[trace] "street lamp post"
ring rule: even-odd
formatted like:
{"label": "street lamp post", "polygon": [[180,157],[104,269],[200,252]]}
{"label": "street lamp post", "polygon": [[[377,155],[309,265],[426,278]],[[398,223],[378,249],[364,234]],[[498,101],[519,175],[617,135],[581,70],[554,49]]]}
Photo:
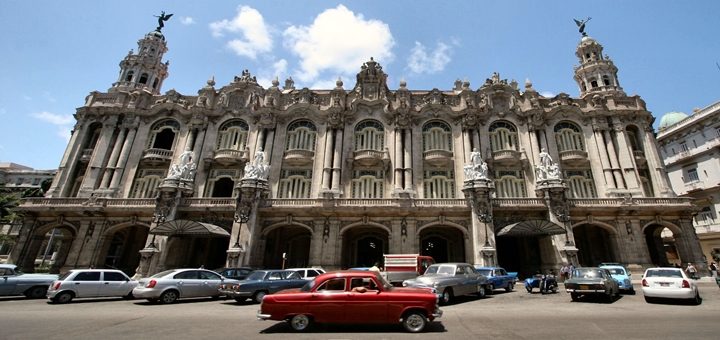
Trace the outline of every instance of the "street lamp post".
{"label": "street lamp post", "polygon": [[555,214],[558,220],[562,222],[564,228],[566,241],[565,244],[566,247],[569,247],[573,245],[569,238],[568,229],[568,223],[571,219],[571,218],[569,213],[563,213],[560,209],[556,210]]}

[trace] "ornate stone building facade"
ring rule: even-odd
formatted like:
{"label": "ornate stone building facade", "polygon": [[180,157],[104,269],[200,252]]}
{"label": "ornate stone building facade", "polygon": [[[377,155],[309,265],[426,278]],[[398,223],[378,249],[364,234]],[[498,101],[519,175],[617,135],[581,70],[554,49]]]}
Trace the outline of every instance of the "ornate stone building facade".
{"label": "ornate stone building facade", "polygon": [[700,110],[696,110],[691,116],[678,112],[670,112],[662,117],[657,136],[661,156],[666,167],[672,188],[681,197],[688,197],[696,199],[698,211],[694,218],[694,225],[699,238],[703,254],[708,261],[720,262],[720,221],[717,216],[720,208],[720,172],[717,168],[720,164],[720,154],[717,149],[720,144],[720,102],[716,102]]}
{"label": "ornate stone building facade", "polygon": [[331,269],[370,265],[387,253],[419,253],[431,255],[438,261],[460,261],[483,265],[498,264],[523,274],[558,267],[564,262],[591,266],[603,261],[624,262],[637,269],[667,260],[659,233],[666,227],[672,232],[682,260],[700,263],[702,258],[692,223],[693,204],[690,199],[674,197],[653,137],[652,116],[639,96],[626,96],[619,84],[616,67],[595,39],[584,36],[577,47],[578,66],[573,70],[581,93],[577,99],[563,93],[551,98],[541,96],[527,80],[523,87],[495,73],[476,88],[458,79],[450,90],[410,90],[404,81],[391,91],[383,67],[372,58],[361,66],[354,83],[347,89],[341,80],[329,91],[295,87],[291,78],[264,89],[247,70],[219,89],[212,79],[194,95],[183,95],[172,89],[161,95],[161,87],[168,74],[168,64],[161,61],[166,48],[165,38],[158,30],[145,35],[120,64],[120,77],[106,93],[92,91],[76,114],[77,123],[48,196],[21,204],[27,216],[10,259],[30,272],[42,238],[53,229],[63,234],[53,270],[92,266],[115,266],[139,277],[177,266],[208,267],[247,265],[260,267],[319,266]]}

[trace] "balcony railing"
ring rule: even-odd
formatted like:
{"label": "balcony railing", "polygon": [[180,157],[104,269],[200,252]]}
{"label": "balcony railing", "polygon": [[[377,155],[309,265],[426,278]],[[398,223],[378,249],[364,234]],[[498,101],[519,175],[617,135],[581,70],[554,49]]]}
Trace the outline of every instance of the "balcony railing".
{"label": "balcony railing", "polygon": [[165,162],[165,161],[169,162],[172,158],[173,154],[173,150],[169,150],[156,148],[152,148],[144,150],[142,159],[146,161],[156,161]]}
{"label": "balcony railing", "polygon": [[573,163],[579,163],[588,161],[588,156],[587,152],[580,150],[568,150],[564,151],[559,151],[559,155],[562,162]]}
{"label": "balcony railing", "polygon": [[312,164],[315,152],[311,150],[293,149],[295,150],[286,150],[283,159],[285,163],[289,165],[296,166],[307,165]]}
{"label": "balcony railing", "polygon": [[237,164],[240,163],[248,161],[248,151],[246,150],[222,149],[220,149],[215,151],[213,159],[219,163],[225,165]]}
{"label": "balcony railing", "polygon": [[492,152],[494,162],[501,164],[516,164],[521,162],[522,155],[519,151],[513,150],[500,150]]}
{"label": "balcony railing", "polygon": [[374,166],[382,164],[387,161],[389,161],[389,156],[386,151],[372,150],[362,150],[358,151],[354,151],[353,156],[353,161],[362,166]]}
{"label": "balcony railing", "polygon": [[448,164],[452,161],[452,157],[453,155],[452,151],[444,150],[429,150],[423,152],[423,157],[426,162],[431,165],[436,166],[442,166]]}

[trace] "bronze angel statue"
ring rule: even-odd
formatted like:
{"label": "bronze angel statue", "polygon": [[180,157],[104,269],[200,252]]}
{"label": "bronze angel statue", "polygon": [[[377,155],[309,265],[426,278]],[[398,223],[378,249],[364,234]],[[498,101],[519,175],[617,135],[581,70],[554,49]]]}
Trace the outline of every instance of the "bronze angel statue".
{"label": "bronze angel statue", "polygon": [[586,34],[588,33],[584,32],[584,31],[586,23],[592,19],[590,17],[586,18],[588,19],[582,20],[573,19],[579,29],[579,31],[583,37],[588,35]]}
{"label": "bronze angel statue", "polygon": [[164,22],[169,20],[172,16],[174,14],[167,14],[167,16],[163,10],[160,15],[161,16],[154,16],[158,18],[158,26],[156,29],[159,33],[164,26]]}

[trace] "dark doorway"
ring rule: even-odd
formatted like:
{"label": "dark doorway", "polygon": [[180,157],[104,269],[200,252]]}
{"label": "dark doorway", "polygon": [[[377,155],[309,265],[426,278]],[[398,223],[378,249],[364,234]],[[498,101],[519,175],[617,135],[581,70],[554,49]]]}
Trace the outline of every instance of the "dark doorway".
{"label": "dark doorway", "polygon": [[449,262],[448,257],[448,247],[447,240],[440,237],[435,236],[433,237],[429,237],[423,240],[421,246],[421,255],[432,256],[435,262],[440,263]]}
{"label": "dark doorway", "polygon": [[578,261],[580,266],[597,266],[601,263],[606,262],[618,262],[614,254],[612,241],[609,232],[601,227],[590,225],[582,225],[573,229],[575,243],[578,250]]}
{"label": "dark doorway", "polygon": [[166,128],[159,132],[156,136],[154,142],[153,148],[171,150],[174,142],[175,134],[170,128]]}
{"label": "dark doorway", "polygon": [[[309,262],[311,234],[309,230],[296,226],[287,226],[278,228],[269,232],[266,237],[263,261],[263,267],[270,269],[275,269],[286,268],[304,268],[310,266]],[[285,260],[283,264],[283,252],[285,255]]]}
{"label": "dark doorway", "polygon": [[517,237],[501,236],[496,238],[497,246],[497,250],[498,264],[509,272],[518,272],[518,277],[522,278],[531,276],[541,269],[542,261],[540,249],[540,236]]}
{"label": "dark doorway", "polygon": [[234,181],[227,177],[223,177],[215,181],[212,192],[211,197],[232,197],[234,186],[235,185]]}

